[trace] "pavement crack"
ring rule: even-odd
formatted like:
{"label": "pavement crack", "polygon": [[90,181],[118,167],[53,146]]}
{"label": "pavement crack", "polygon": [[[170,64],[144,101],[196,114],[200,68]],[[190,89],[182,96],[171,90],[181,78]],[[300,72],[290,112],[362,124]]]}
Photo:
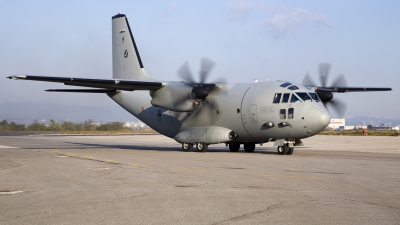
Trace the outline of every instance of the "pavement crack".
{"label": "pavement crack", "polygon": [[217,225],[225,223],[231,223],[231,222],[245,219],[258,214],[264,213],[271,210],[278,208],[282,205],[286,203],[288,201],[284,201],[286,202],[283,202],[273,205],[270,206],[265,209],[253,212],[248,213],[238,216],[222,221],[212,224],[213,225]]}
{"label": "pavement crack", "polygon": [[354,202],[367,204],[381,207],[385,207],[393,209],[400,209],[399,207],[395,207],[393,206],[380,204],[371,202],[363,201],[356,200],[352,199],[346,199],[349,201]]}

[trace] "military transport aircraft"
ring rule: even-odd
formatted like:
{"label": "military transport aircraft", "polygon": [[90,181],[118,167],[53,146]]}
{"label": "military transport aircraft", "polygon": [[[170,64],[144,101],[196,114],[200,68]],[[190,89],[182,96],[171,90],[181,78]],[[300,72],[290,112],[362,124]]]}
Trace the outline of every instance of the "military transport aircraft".
{"label": "military transport aircraft", "polygon": [[230,84],[223,80],[211,83],[206,82],[210,71],[215,63],[211,60],[203,58],[200,63],[199,81],[194,79],[186,62],[179,68],[177,73],[184,81],[157,81],[149,77],[146,73],[136,45],[126,16],[121,13],[112,17],[113,80],[96,79],[36,76],[28,75],[16,75],[7,77],[16,80],[28,80],[54,82],[62,83],[73,86],[89,87],[92,89],[51,89],[45,91],[60,92],[105,93],[123,108],[158,132],[175,140],[182,144],[183,151],[192,151],[195,144],[198,151],[206,152],[209,144],[226,143],[231,151],[238,152],[242,143],[246,152],[253,152],[256,144],[274,141],[279,154],[286,155],[292,155],[295,146],[303,145],[301,139],[315,135],[324,129],[330,122],[330,116],[324,104],[331,104],[339,113],[344,111],[345,105],[333,99],[333,92],[388,91],[392,88],[369,88],[347,87],[344,77],[340,76],[331,86],[326,86],[326,80],[329,70],[329,64],[320,64],[321,88],[314,84],[307,74],[302,84],[284,81]]}

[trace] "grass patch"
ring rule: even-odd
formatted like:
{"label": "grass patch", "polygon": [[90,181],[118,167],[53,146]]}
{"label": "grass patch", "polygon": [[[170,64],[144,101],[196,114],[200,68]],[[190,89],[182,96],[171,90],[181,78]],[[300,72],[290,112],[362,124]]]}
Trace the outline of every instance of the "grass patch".
{"label": "grass patch", "polygon": [[[343,132],[345,133],[343,134],[342,135],[341,131],[323,131],[318,134],[320,135],[337,135],[356,136],[363,136],[363,131],[361,130],[348,130]],[[368,136],[399,136],[399,135],[398,131],[390,130],[368,130],[367,133]]]}

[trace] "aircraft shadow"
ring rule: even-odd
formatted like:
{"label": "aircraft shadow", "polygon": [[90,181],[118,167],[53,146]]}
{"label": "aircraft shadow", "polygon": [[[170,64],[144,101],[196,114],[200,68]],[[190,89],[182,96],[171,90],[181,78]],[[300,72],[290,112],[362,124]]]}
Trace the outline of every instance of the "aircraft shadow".
{"label": "aircraft shadow", "polygon": [[[128,150],[152,151],[164,151],[179,152],[183,152],[182,148],[180,147],[170,147],[150,146],[128,145],[118,145],[98,144],[86,143],[72,142],[68,142],[66,143],[77,145],[86,146],[84,147],[101,148],[112,148]],[[224,148],[225,147],[216,147],[218,148],[209,147],[207,153],[212,153],[225,152],[233,154],[249,154],[242,149],[238,152],[231,152],[228,147]],[[269,148],[261,150],[257,150],[257,147],[256,150],[252,153],[255,154],[272,154],[270,155],[278,154],[275,149],[276,148]],[[196,151],[195,146],[192,152],[201,153]]]}

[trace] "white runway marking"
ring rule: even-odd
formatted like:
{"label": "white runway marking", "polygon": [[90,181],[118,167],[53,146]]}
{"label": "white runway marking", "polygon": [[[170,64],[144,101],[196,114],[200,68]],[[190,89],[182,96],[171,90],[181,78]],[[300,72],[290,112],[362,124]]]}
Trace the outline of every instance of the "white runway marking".
{"label": "white runway marking", "polygon": [[24,192],[22,191],[2,191],[1,190],[0,195],[12,195]]}
{"label": "white runway marking", "polygon": [[17,148],[19,147],[14,147],[10,146],[0,145],[0,149],[3,148],[9,148],[7,149],[12,148]]}

